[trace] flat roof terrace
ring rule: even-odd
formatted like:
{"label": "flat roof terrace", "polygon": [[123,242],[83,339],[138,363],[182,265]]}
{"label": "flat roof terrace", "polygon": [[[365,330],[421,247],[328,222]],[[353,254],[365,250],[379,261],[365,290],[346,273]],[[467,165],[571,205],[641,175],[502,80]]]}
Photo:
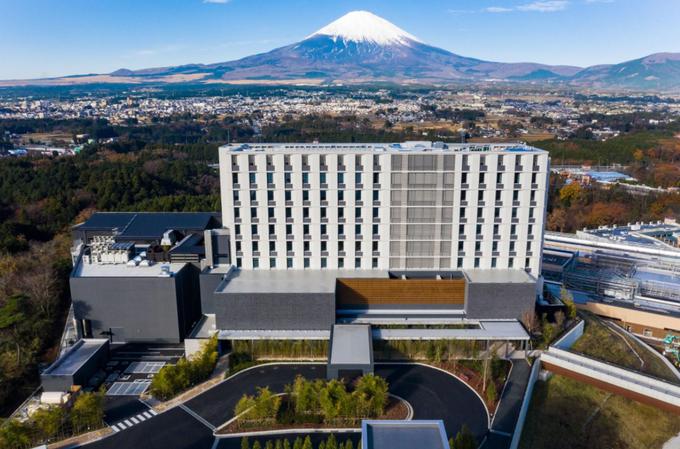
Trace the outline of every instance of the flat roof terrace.
{"label": "flat roof terrace", "polygon": [[270,153],[331,153],[335,152],[352,153],[477,153],[546,153],[545,151],[522,143],[455,144],[439,142],[423,141],[408,141],[399,143],[288,143],[248,144],[244,143],[221,146],[220,150],[236,153],[242,152],[251,153],[263,152]]}
{"label": "flat roof terrace", "polygon": [[336,287],[336,279],[341,278],[389,278],[389,272],[381,270],[232,270],[225,280],[218,287],[216,293],[335,293]]}
{"label": "flat roof terrace", "polygon": [[172,274],[179,272],[186,264],[184,263],[158,263],[148,266],[136,265],[138,266],[130,266],[121,263],[115,264],[85,263],[81,260],[73,271],[72,277],[172,277],[168,273],[163,271],[162,267],[166,266]]}

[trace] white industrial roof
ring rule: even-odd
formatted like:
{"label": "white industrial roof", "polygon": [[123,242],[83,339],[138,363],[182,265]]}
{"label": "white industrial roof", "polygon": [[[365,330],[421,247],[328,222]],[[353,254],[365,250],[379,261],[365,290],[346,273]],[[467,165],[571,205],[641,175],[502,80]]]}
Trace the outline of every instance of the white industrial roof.
{"label": "white industrial roof", "polygon": [[397,143],[238,143],[221,146],[220,150],[232,152],[265,152],[306,153],[323,152],[327,153],[338,152],[372,153],[389,152],[393,153],[410,152],[436,152],[443,153],[466,152],[474,153],[485,152],[532,153],[545,153],[545,151],[522,143],[473,143],[459,144],[425,141],[408,141]]}
{"label": "white industrial roof", "polygon": [[129,266],[123,263],[113,264],[83,263],[81,259],[73,273],[73,277],[164,277],[161,267],[168,266],[171,273],[176,273],[184,267],[185,263],[157,263],[150,266]]}

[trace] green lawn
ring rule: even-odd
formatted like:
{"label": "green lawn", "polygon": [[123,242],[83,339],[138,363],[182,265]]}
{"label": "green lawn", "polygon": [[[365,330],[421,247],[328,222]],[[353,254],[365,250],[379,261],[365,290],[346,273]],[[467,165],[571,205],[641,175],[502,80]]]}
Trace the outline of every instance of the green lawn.
{"label": "green lawn", "polygon": [[[585,328],[583,336],[576,341],[570,350],[598,359],[627,368],[638,370],[644,373],[676,383],[680,383],[667,366],[645,346],[639,343],[634,339],[627,336],[622,330],[618,334],[604,324],[601,319],[591,314],[582,313],[585,320]],[[631,345],[634,351],[627,345],[626,341]],[[640,358],[645,362],[642,364]]]}
{"label": "green lawn", "polygon": [[520,443],[520,449],[660,449],[666,441],[680,432],[680,417],[658,409],[604,391],[562,376],[555,375],[547,382],[537,381]]}

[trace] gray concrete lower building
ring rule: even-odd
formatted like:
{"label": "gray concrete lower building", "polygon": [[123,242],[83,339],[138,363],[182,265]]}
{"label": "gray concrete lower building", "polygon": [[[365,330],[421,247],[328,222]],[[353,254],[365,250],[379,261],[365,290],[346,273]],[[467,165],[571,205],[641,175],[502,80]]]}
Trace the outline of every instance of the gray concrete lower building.
{"label": "gray concrete lower building", "polygon": [[191,264],[156,264],[151,266],[103,265],[79,262],[73,270],[70,280],[71,293],[79,334],[86,337],[107,338],[113,343],[143,342],[180,343],[201,316],[198,277],[198,269]]}
{"label": "gray concrete lower building", "polygon": [[82,339],[77,342],[64,354],[59,358],[41,374],[41,385],[44,392],[67,392],[75,385],[86,386],[91,377],[101,368],[106,365],[109,355],[109,343],[107,339]]}

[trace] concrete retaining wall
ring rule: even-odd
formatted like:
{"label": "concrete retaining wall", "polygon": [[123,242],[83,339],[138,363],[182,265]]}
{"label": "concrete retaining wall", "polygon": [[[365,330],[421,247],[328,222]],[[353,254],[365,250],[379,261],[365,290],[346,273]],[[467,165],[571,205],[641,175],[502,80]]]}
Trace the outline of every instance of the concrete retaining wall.
{"label": "concrete retaining wall", "polygon": [[576,341],[583,335],[585,326],[585,322],[582,320],[574,326],[568,331],[558,340],[551,346],[564,350],[571,348]]}

